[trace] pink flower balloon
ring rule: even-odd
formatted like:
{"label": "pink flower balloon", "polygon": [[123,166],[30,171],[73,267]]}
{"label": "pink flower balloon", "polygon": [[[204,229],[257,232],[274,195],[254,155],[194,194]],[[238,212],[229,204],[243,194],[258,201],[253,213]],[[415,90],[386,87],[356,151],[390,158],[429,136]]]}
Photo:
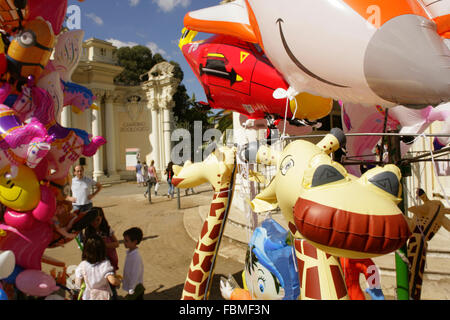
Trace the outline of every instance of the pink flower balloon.
{"label": "pink flower balloon", "polygon": [[39,270],[34,270],[30,269],[22,272],[17,276],[16,281],[16,285],[19,290],[29,295],[34,296],[43,297],[47,296],[51,294],[55,291],[59,290],[59,288],[56,284],[56,280],[49,275]]}

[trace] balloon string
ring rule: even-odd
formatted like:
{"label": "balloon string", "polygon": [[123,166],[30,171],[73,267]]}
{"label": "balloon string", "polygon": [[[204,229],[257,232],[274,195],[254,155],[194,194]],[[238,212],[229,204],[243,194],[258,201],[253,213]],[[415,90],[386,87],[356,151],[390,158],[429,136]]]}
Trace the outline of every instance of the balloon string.
{"label": "balloon string", "polygon": [[284,119],[284,124],[283,133],[281,137],[280,138],[281,142],[282,141],[285,139],[286,135],[286,128],[287,114],[289,103],[289,97],[287,97],[286,100],[285,114]]}

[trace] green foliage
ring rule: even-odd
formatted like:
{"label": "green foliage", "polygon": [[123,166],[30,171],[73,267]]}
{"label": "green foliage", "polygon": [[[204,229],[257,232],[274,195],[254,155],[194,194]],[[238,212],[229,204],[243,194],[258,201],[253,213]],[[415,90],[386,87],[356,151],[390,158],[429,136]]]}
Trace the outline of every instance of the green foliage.
{"label": "green foliage", "polygon": [[146,73],[156,64],[155,61],[163,58],[156,53],[155,58],[152,54],[151,50],[147,47],[140,45],[132,47],[122,47],[116,50],[116,56],[118,60],[118,65],[124,67],[123,72],[117,76],[114,80],[115,84],[134,86],[139,85],[142,81],[140,77],[141,75]]}

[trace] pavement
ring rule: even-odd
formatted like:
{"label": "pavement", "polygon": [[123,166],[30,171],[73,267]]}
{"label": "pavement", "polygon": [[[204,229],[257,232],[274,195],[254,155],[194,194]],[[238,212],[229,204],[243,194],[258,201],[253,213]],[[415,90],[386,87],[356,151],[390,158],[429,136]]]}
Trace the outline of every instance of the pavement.
{"label": "pavement", "polygon": [[[213,193],[210,186],[206,184],[195,188],[195,194],[186,195],[184,190],[180,190],[180,198],[167,199],[167,184],[163,183],[156,197],[152,195],[151,202],[143,195],[145,189],[134,182],[126,182],[105,187],[94,200],[94,205],[103,207],[109,223],[121,241],[123,231],[132,226],[140,226],[144,233],[144,241],[138,246],[145,264],[144,283],[146,289],[145,300],[163,299],[176,300],[180,299],[188,268],[204,221],[208,213]],[[219,250],[210,296],[211,300],[220,300],[219,279],[231,275],[242,285],[241,272],[244,266],[247,244],[252,234],[248,213],[242,212],[232,205]],[[450,233],[442,228],[429,244],[422,295],[422,300],[450,300]],[[387,300],[396,300],[395,265],[394,253],[373,259],[380,270],[382,288]],[[63,247],[46,250],[45,254],[59,260],[63,261],[68,265],[76,265],[80,262],[81,253],[74,240]],[[118,248],[119,266],[122,267],[125,259],[125,247]],[[281,213],[276,213],[271,216],[287,229],[286,223]],[[260,223],[268,216],[258,214],[257,218]],[[367,286],[362,275],[360,281],[363,289]],[[43,265],[43,270],[50,270],[53,266]],[[119,291],[120,297],[124,296],[124,292]]]}

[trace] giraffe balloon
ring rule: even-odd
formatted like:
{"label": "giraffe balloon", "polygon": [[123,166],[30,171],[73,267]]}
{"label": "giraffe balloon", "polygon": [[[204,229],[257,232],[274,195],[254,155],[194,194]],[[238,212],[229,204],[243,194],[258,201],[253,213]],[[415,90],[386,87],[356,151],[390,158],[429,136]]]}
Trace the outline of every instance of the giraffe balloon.
{"label": "giraffe balloon", "polygon": [[336,257],[359,258],[369,258],[389,253],[401,247],[407,240],[410,234],[408,224],[397,205],[401,193],[400,170],[394,165],[374,168],[368,171],[359,179],[346,171],[344,167],[330,158],[329,154],[338,149],[345,141],[345,136],[341,129],[334,129],[316,145],[304,140],[297,140],[288,144],[281,153],[275,152],[268,147],[249,144],[243,153],[246,160],[276,166],[278,171],[269,186],[252,200],[252,211],[259,212],[280,208],[295,239],[295,248],[299,273],[301,299],[349,299],[341,267]]}
{"label": "giraffe balloon", "polygon": [[214,192],[214,196],[210,206],[210,211],[203,225],[200,237],[196,246],[184,287],[182,298],[184,300],[201,300],[208,296],[208,290],[207,286],[209,279],[212,279],[214,264],[214,257],[220,244],[220,235],[226,221],[227,209],[231,204],[235,175],[235,164],[236,148],[229,148],[224,146],[216,150],[212,153],[202,162],[195,163],[187,162],[182,168],[178,166],[174,166],[175,175],[171,181],[177,188],[191,188],[199,185],[208,182],[212,185]]}

